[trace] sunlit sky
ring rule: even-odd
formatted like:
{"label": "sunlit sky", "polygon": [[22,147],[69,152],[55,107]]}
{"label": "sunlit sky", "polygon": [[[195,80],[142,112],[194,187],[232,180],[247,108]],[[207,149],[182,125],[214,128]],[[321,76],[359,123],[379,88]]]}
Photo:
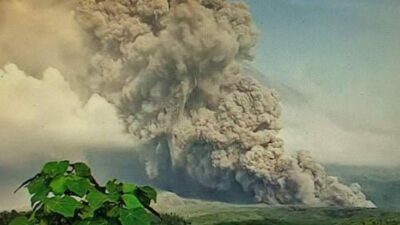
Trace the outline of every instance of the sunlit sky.
{"label": "sunlit sky", "polygon": [[400,165],[400,103],[400,1],[396,0],[334,0],[246,0],[250,7],[261,34],[255,65],[271,82],[280,91],[283,101],[284,123],[287,146],[290,150],[308,149],[324,162],[334,162],[338,161],[348,164],[367,164]]}

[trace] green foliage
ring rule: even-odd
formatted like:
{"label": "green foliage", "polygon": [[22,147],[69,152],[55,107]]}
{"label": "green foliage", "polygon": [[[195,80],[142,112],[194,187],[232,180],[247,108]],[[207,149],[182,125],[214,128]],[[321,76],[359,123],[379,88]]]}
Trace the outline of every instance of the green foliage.
{"label": "green foliage", "polygon": [[14,210],[10,212],[1,212],[0,215],[0,225],[6,225],[10,224],[11,221],[20,216],[27,216],[27,214],[22,212],[17,212]]}
{"label": "green foliage", "polygon": [[54,196],[56,197],[46,198],[43,199],[44,207],[45,212],[49,212],[61,214],[63,216],[69,218],[73,217],[75,215],[75,211],[81,206],[80,202],[69,196]]}
{"label": "green foliage", "polygon": [[116,180],[112,180],[107,182],[106,186],[100,186],[92,176],[90,168],[85,163],[78,163],[72,164],[68,161],[63,161],[59,162],[52,162],[46,163],[40,173],[23,183],[20,187],[26,187],[31,195],[31,200],[32,212],[29,216],[18,216],[13,218],[9,225],[50,225],[54,224],[77,225],[151,225],[151,214],[146,210],[158,215],[150,206],[152,201],[156,201],[157,195],[156,191],[152,188],[148,186],[141,187],[134,184],[125,183],[121,183]]}
{"label": "green foliage", "polygon": [[[161,215],[161,219],[154,219],[151,224],[154,225],[190,225],[190,223],[186,221],[182,218],[176,215],[170,214],[164,214],[166,215]],[[11,221],[18,217],[26,218],[30,216],[30,213],[28,213],[12,211],[13,212],[1,212],[0,215],[0,225],[9,225]],[[93,219],[89,220],[85,220],[77,222],[76,225],[111,225],[118,224],[118,221],[114,220],[110,220],[109,224],[103,222],[107,222],[102,219]],[[51,225],[65,225],[70,224],[66,220],[56,216],[52,218],[52,223],[48,224]]]}
{"label": "green foliage", "polygon": [[17,217],[9,224],[12,225],[16,225],[25,224],[29,224],[29,219],[28,221],[27,217],[21,216]]}
{"label": "green foliage", "polygon": [[132,209],[123,209],[120,211],[120,215],[119,220],[120,221],[122,225],[144,224],[151,224],[151,218],[147,212],[142,208],[136,208]]}

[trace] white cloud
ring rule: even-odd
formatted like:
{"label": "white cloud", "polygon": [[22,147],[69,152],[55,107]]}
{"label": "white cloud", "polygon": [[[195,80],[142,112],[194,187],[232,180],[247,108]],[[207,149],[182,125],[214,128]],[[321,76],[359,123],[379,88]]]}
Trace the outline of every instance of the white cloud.
{"label": "white cloud", "polygon": [[118,117],[117,110],[103,98],[97,95],[92,96],[87,103],[83,103],[64,80],[62,75],[55,69],[50,68],[45,71],[42,79],[37,79],[26,74],[14,64],[5,65],[4,70],[0,70],[0,154],[0,197],[1,201],[0,210],[15,209],[23,209],[27,208],[29,201],[28,195],[24,189],[14,195],[13,191],[22,181],[36,173],[44,161],[54,159],[84,160],[84,151],[119,151],[132,150],[135,143],[131,136],[125,133],[123,124]]}
{"label": "white cloud", "polygon": [[110,149],[130,149],[134,144],[133,138],[124,132],[124,126],[118,117],[116,108],[98,95],[94,95],[85,103],[72,91],[59,72],[55,69],[50,68],[45,71],[41,80],[28,76],[15,65],[9,64],[0,73],[0,150],[2,154],[0,164],[5,165],[11,164],[24,159],[28,159],[35,155],[49,155],[53,157],[64,157],[81,158],[83,150]]}

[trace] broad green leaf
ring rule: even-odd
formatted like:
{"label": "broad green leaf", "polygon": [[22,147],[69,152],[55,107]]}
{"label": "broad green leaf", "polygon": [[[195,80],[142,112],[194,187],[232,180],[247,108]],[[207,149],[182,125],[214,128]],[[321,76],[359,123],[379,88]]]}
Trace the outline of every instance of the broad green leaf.
{"label": "broad green leaf", "polygon": [[118,202],[118,201],[120,198],[120,194],[118,193],[112,193],[108,194],[108,196],[109,202],[113,202],[114,203]]}
{"label": "broad green leaf", "polygon": [[135,209],[121,209],[120,212],[120,217],[119,219],[122,225],[150,225],[151,223],[151,218],[149,214],[142,208],[137,208]]}
{"label": "broad green leaf", "polygon": [[81,162],[73,164],[73,166],[75,169],[76,175],[82,177],[87,177],[91,176],[91,169],[84,163]]}
{"label": "broad green leaf", "polygon": [[137,186],[135,184],[129,183],[124,183],[122,186],[123,193],[134,193],[135,189],[136,191]]}
{"label": "broad green leaf", "polygon": [[20,217],[16,217],[14,220],[13,219],[9,225],[29,225],[30,223],[27,217],[22,216],[18,216]]}
{"label": "broad green leaf", "polygon": [[101,207],[105,202],[109,201],[109,199],[107,195],[95,189],[91,189],[88,195],[87,195],[86,199],[89,203],[89,206],[94,210],[95,210]]}
{"label": "broad green leaf", "polygon": [[62,161],[58,162],[52,162],[46,163],[44,167],[43,168],[42,173],[47,175],[51,177],[56,177],[54,176],[62,175],[66,172],[69,166],[69,161]]}
{"label": "broad green leaf", "polygon": [[64,194],[67,189],[67,177],[63,176],[59,176],[52,180],[52,181],[49,185],[52,191],[55,195],[60,195]]}
{"label": "broad green leaf", "polygon": [[32,181],[27,187],[30,194],[35,194],[39,192],[43,192],[44,189],[48,188],[46,184],[46,179],[44,177],[40,176]]}
{"label": "broad green leaf", "polygon": [[157,192],[152,187],[148,186],[144,186],[139,188],[138,188],[136,192],[135,192],[137,196],[141,201],[142,203],[146,205],[150,205],[152,199],[155,203],[157,199]]}
{"label": "broad green leaf", "polygon": [[111,218],[115,218],[119,217],[120,213],[119,215],[120,210],[119,212],[119,207],[117,206],[112,207],[110,210],[107,211],[107,217]]}
{"label": "broad green leaf", "polygon": [[121,184],[116,183],[116,180],[110,180],[112,181],[108,181],[106,185],[106,189],[108,192],[109,193],[117,193],[122,191],[122,189]]}
{"label": "broad green leaf", "polygon": [[45,178],[43,177],[39,177],[35,179],[27,186],[27,187],[30,194],[32,195],[31,199],[31,203],[33,206],[36,202],[41,201],[45,198],[46,198],[49,192],[50,192],[50,188],[47,186],[47,182]]}
{"label": "broad green leaf", "polygon": [[39,173],[37,174],[33,177],[26,180],[14,191],[14,193],[18,192],[21,188],[26,187],[32,182],[36,179],[42,176],[42,175],[43,174]]}
{"label": "broad green leaf", "polygon": [[36,204],[35,203],[39,202],[43,202],[48,196],[51,190],[49,189],[51,188],[45,187],[46,188],[38,192],[31,197],[31,204],[32,206]]}
{"label": "broad green leaf", "polygon": [[122,198],[125,204],[127,209],[129,209],[142,208],[143,206],[139,200],[135,195],[131,194],[126,194],[122,196]]}
{"label": "broad green leaf", "polygon": [[144,186],[140,188],[141,190],[145,192],[148,197],[155,202],[156,202],[157,198],[157,193],[155,189],[149,186]]}
{"label": "broad green leaf", "polygon": [[66,180],[66,185],[68,189],[69,190],[75,194],[80,197],[83,197],[88,191],[91,186],[89,181],[87,179],[75,176],[72,176]]}
{"label": "broad green leaf", "polygon": [[95,209],[94,211],[92,208],[88,206],[84,206],[81,211],[79,215],[80,218],[85,219],[93,218],[94,216]]}
{"label": "broad green leaf", "polygon": [[67,196],[62,197],[58,196],[52,198],[46,199],[44,201],[45,206],[49,212],[59,213],[65,217],[69,218],[74,216],[75,212],[75,210],[79,208],[81,204],[78,201],[71,197]]}
{"label": "broad green leaf", "polygon": [[117,202],[120,198],[120,197],[122,190],[122,184],[116,182],[115,178],[114,180],[109,181],[106,185],[106,189],[108,193],[109,200],[112,202]]}

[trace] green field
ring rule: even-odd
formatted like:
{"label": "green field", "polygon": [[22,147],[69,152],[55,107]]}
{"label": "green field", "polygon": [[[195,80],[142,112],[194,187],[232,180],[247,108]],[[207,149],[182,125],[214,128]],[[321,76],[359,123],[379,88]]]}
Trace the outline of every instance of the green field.
{"label": "green field", "polygon": [[175,213],[183,217],[189,221],[194,225],[400,225],[400,211],[393,209],[369,209],[332,207],[328,208],[317,208],[297,206],[274,207],[265,205],[242,205],[213,202],[181,198],[172,193],[161,193],[158,208],[161,212]]}
{"label": "green field", "polygon": [[[243,206],[231,205],[233,206],[214,204],[207,204],[202,207],[198,206],[191,209],[187,208],[185,217],[186,223],[180,217],[172,216],[167,216],[164,221],[159,221],[152,224],[157,225],[248,225],[400,225],[400,213],[395,211],[390,211],[374,209],[355,209],[333,208],[315,208],[293,207],[282,207],[276,208],[261,206]],[[8,213],[0,213],[0,225],[7,225],[11,218],[15,216],[16,212],[12,214]]]}
{"label": "green field", "polygon": [[207,214],[194,216],[188,219],[195,225],[251,225],[333,225],[384,225],[388,224],[393,225],[400,225],[400,214],[397,212],[385,211],[370,209],[350,209],[328,208],[300,208],[296,207],[282,208],[246,208],[229,209],[222,211],[216,211]]}

